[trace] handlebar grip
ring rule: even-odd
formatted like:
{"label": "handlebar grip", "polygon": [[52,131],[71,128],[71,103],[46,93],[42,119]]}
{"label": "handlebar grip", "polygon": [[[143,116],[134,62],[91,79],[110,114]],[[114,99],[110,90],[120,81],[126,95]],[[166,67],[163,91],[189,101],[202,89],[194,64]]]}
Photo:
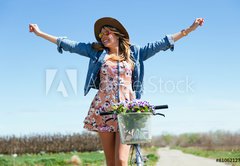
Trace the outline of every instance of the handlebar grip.
{"label": "handlebar grip", "polygon": [[110,112],[100,112],[101,117],[103,115],[111,115],[115,113],[112,111],[108,111]]}
{"label": "handlebar grip", "polygon": [[167,109],[168,107],[168,105],[157,105],[159,106],[155,106],[154,109]]}

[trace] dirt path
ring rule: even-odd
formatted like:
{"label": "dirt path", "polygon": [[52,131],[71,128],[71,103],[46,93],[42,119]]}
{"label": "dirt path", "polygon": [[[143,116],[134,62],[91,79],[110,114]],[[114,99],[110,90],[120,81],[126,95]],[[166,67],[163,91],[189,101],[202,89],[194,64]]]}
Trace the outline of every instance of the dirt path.
{"label": "dirt path", "polygon": [[168,148],[160,148],[158,151],[158,155],[160,156],[160,160],[158,161],[157,166],[227,166],[223,163],[219,163],[212,159],[205,158],[196,156],[190,154],[186,154],[178,150],[172,150]]}

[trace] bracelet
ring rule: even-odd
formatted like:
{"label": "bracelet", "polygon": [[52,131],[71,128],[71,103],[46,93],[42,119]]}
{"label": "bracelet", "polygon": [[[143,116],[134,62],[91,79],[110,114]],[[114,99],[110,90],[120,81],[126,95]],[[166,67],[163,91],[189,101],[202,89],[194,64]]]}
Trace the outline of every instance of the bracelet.
{"label": "bracelet", "polygon": [[181,30],[181,33],[184,35],[182,36],[187,36],[188,35],[185,29]]}

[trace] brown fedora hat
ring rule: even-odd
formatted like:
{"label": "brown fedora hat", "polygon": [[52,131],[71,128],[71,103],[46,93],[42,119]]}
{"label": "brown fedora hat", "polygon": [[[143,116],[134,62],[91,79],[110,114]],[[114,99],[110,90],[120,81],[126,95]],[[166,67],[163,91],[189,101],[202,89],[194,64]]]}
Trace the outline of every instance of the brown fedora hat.
{"label": "brown fedora hat", "polygon": [[101,39],[99,37],[99,33],[100,33],[103,26],[108,25],[113,27],[117,29],[120,33],[124,34],[127,39],[129,39],[129,36],[127,31],[121,23],[117,20],[113,18],[109,17],[104,17],[99,19],[95,22],[94,27],[95,37],[97,41],[101,41]]}

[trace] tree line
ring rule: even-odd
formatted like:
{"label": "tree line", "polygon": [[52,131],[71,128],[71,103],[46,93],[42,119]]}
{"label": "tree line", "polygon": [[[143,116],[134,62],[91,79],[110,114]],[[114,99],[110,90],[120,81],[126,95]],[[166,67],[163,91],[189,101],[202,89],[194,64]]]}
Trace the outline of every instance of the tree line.
{"label": "tree line", "polygon": [[[9,154],[44,153],[72,152],[73,151],[81,152],[102,150],[101,142],[97,134],[93,134],[89,132],[82,133],[77,133],[65,135],[61,134],[31,135],[22,136],[18,137],[13,135],[11,136],[4,136],[0,137],[0,154]],[[240,133],[238,132],[233,133],[225,131],[214,131],[216,132],[200,133],[187,133],[178,135],[168,134],[161,134],[163,135],[153,137],[152,141],[153,142],[141,145],[144,147],[148,147],[152,146],[161,147],[167,146],[174,147],[178,146],[183,147],[192,147],[196,146],[208,150],[240,150]]]}

